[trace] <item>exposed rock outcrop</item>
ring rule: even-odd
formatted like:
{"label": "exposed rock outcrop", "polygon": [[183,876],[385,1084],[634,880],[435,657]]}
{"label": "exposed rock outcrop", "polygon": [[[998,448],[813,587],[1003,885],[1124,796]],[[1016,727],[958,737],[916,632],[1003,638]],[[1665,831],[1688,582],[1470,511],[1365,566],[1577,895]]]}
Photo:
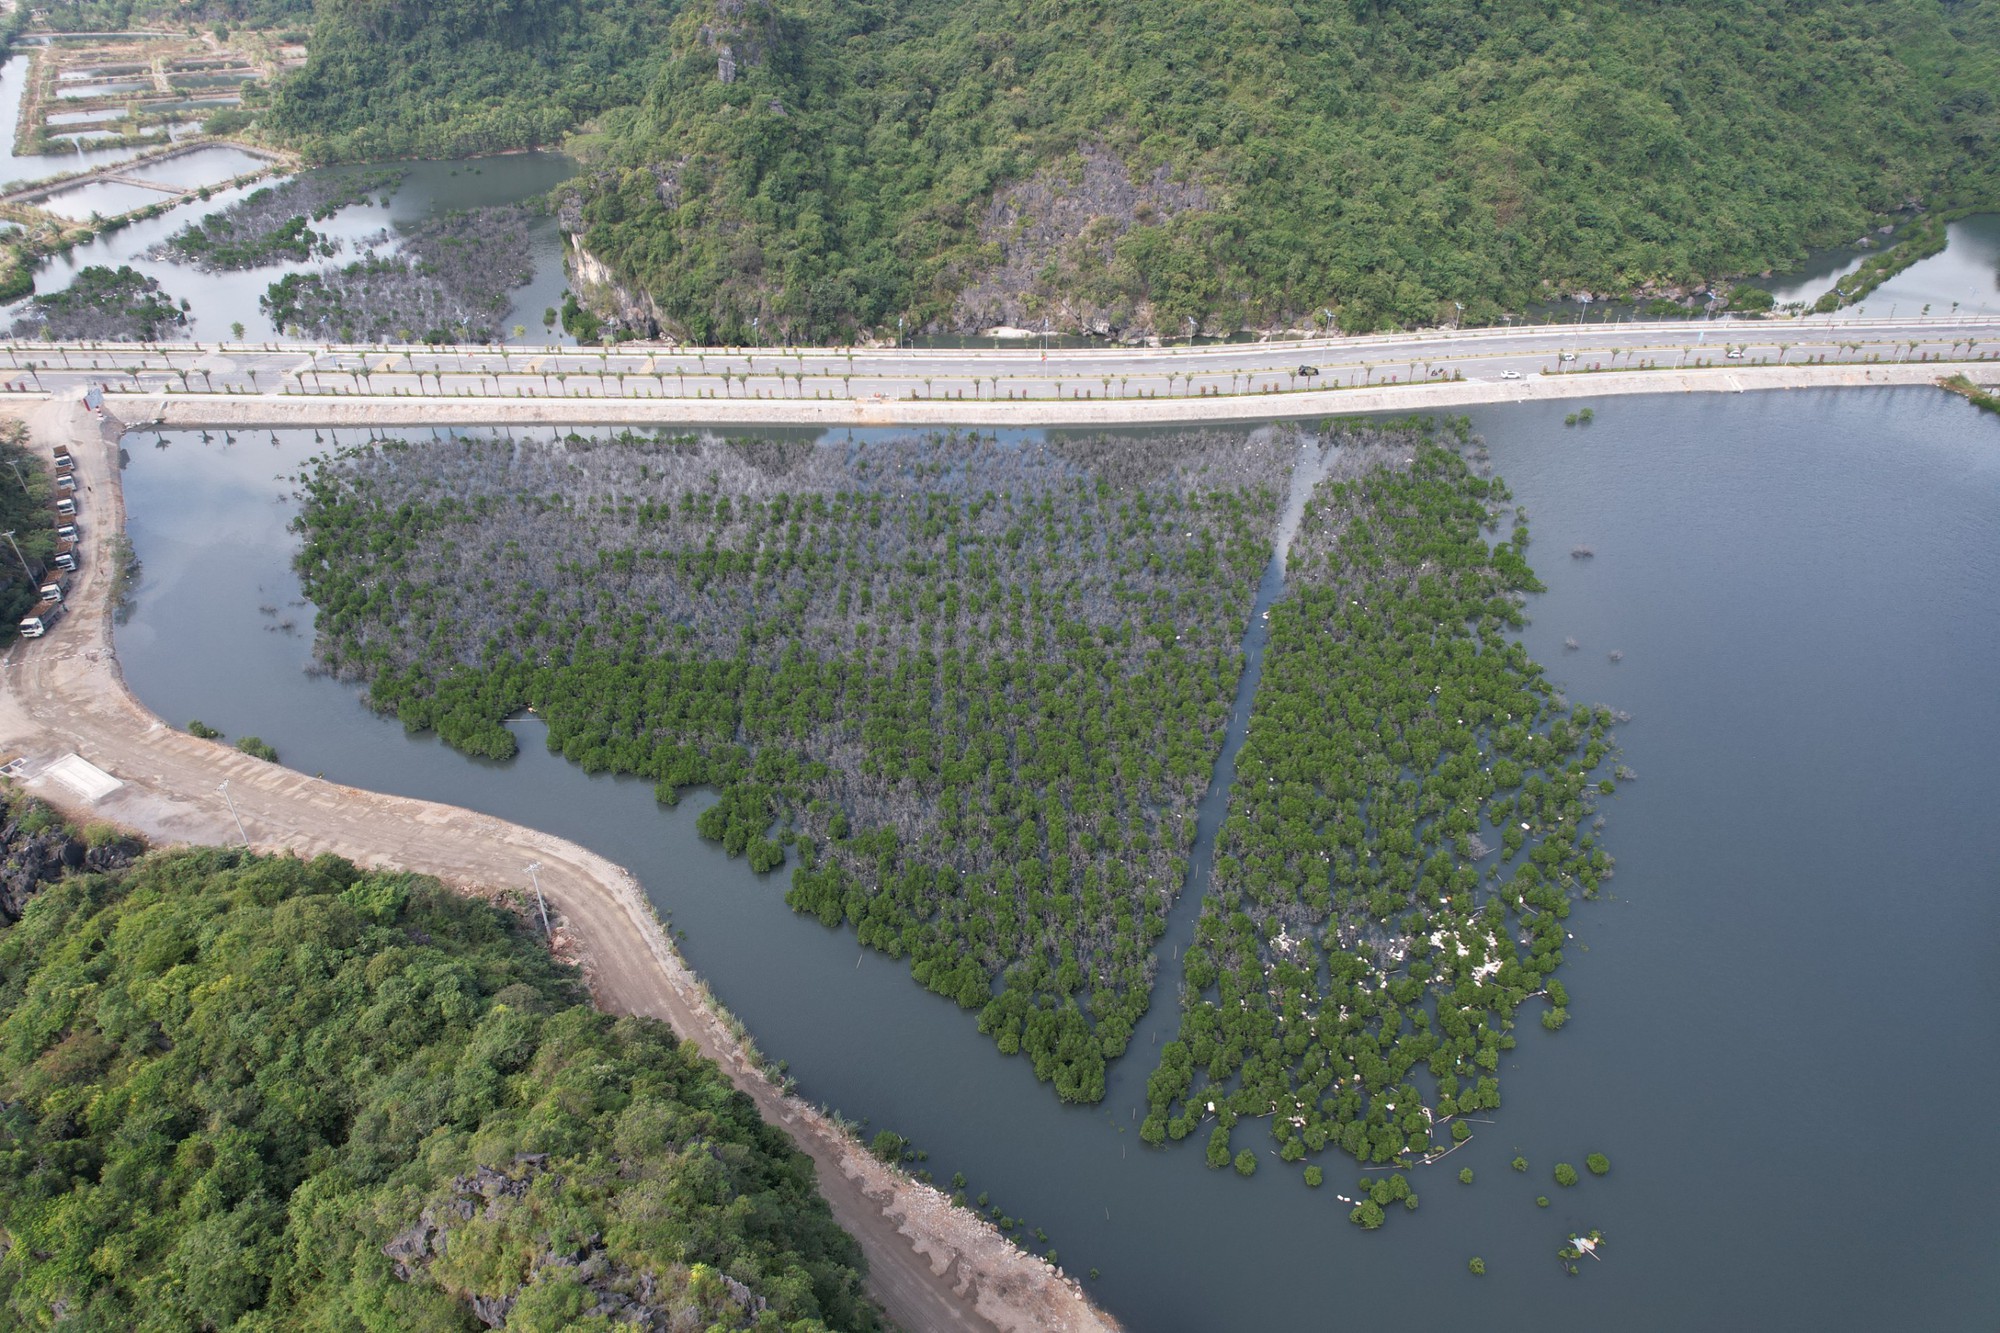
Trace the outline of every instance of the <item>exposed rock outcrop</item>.
{"label": "exposed rock outcrop", "polygon": [[950,318],[951,332],[974,332],[998,326],[1039,327],[1045,318],[1058,330],[1085,330],[1113,338],[1133,331],[1158,332],[1143,298],[1111,272],[1119,240],[1136,226],[1158,225],[1178,215],[1208,209],[1209,197],[1199,184],[1175,180],[1165,166],[1135,175],[1126,159],[1102,144],[1089,144],[1067,165],[1048,168],[995,194],[979,224],[982,247],[996,262],[966,276]]}
{"label": "exposed rock outcrop", "polygon": [[[766,1300],[742,1282],[699,1264],[675,1270],[669,1278],[622,1263],[607,1250],[602,1234],[591,1233],[572,1245],[544,1241],[533,1255],[519,1284],[504,1290],[454,1291],[486,1328],[505,1326],[522,1290],[541,1282],[566,1278],[581,1286],[591,1303],[582,1315],[662,1333],[680,1328],[748,1327],[766,1307]],[[453,1180],[451,1197],[425,1208],[414,1223],[396,1234],[382,1247],[400,1281],[430,1281],[430,1267],[451,1248],[455,1231],[474,1222],[511,1224],[516,1231],[533,1229],[534,1206],[528,1196],[540,1185],[546,1190],[561,1186],[563,1177],[549,1171],[546,1153],[517,1155],[506,1171],[485,1165]]]}
{"label": "exposed rock outcrop", "polygon": [[580,232],[569,232],[565,256],[572,286],[586,307],[598,315],[610,329],[649,340],[660,338],[665,322],[664,314],[650,294],[633,290],[622,284],[608,266],[586,249]]}
{"label": "exposed rock outcrop", "polygon": [[19,921],[31,898],[44,885],[72,872],[101,872],[127,865],[144,849],[139,840],[119,837],[90,846],[76,837],[40,801],[12,792],[0,792],[0,927]]}

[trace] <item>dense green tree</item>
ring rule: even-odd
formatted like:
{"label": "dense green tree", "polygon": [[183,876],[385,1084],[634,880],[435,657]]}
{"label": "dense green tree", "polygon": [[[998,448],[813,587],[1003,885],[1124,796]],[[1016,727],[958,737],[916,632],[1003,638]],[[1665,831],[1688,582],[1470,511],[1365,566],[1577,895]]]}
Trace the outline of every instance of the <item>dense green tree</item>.
{"label": "dense green tree", "polygon": [[58,546],[50,504],[56,493],[45,457],[28,445],[25,427],[17,422],[0,424],[0,530],[13,531],[26,567],[15,558],[12,547],[0,551],[0,642],[12,643],[18,634],[18,621],[40,601],[39,587]]}
{"label": "dense green tree", "polygon": [[476,1328],[471,1302],[512,1315],[511,1327],[556,1327],[614,1296],[664,1327],[874,1329],[880,1319],[860,1294],[859,1254],[816,1193],[812,1165],[715,1068],[658,1021],[600,1014],[518,918],[418,877],[363,871],[338,858],[267,858],[210,849],[154,854],[127,871],[68,877],[45,888],[0,939],[0,1323],[19,1328]]}
{"label": "dense green tree", "polygon": [[1291,319],[1358,329],[1491,315],[1561,291],[1656,292],[1786,265],[1911,205],[1993,202],[2000,121],[2000,5],[1991,0],[1709,0],[1683,4],[1521,0],[1310,0],[1294,6],[1205,6],[1186,0],[1113,8],[1006,0],[908,0],[893,6],[810,0],[691,0],[655,7],[624,0],[521,0],[497,9],[455,0],[328,0],[318,7],[308,66],[278,88],[270,126],[321,158],[429,157],[572,140],[586,167],[562,206],[565,223],[685,339],[748,341],[751,321],[794,341],[875,329],[1051,320],[1059,327],[1182,334],[1190,317],[1213,330]]}

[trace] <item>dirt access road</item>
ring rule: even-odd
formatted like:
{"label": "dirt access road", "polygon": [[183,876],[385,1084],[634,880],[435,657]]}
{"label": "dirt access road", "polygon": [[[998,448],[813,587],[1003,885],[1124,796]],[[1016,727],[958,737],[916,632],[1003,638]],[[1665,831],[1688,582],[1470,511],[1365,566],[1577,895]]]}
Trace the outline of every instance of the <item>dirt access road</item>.
{"label": "dirt access road", "polygon": [[[972,1330],[1114,1330],[1117,1324],[1092,1306],[1074,1281],[1008,1242],[996,1229],[942,1194],[880,1164],[817,1109],[784,1094],[761,1073],[668,938],[635,879],[623,868],[565,840],[473,812],[341,786],[247,756],[168,726],[141,706],[124,686],[112,642],[107,541],[123,528],[116,422],[99,423],[76,399],[24,405],[34,444],[46,454],[59,442],[71,446],[83,485],[77,493],[87,558],[66,618],[44,639],[17,644],[0,663],[0,755],[30,788],[79,819],[104,819],[130,828],[157,845],[249,843],[260,851],[339,854],[361,864],[430,874],[470,892],[522,886],[531,861],[602,1009],[663,1019],[723,1067],[768,1120],[781,1126],[816,1163],[820,1186],[840,1224],[858,1239],[869,1263],[869,1290],[897,1324],[914,1333]],[[116,781],[116,789],[72,759],[73,754]]]}

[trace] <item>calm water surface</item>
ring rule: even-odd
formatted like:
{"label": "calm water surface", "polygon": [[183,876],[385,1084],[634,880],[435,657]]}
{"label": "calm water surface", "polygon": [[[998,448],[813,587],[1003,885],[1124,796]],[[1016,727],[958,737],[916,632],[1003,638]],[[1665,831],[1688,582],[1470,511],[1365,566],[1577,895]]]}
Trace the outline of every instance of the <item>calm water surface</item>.
{"label": "calm water surface", "polygon": [[[402,183],[383,203],[380,196],[312,224],[314,230],[345,243],[333,259],[278,263],[250,270],[208,273],[168,261],[147,258],[147,252],[185,226],[273,183],[269,180],[231,190],[215,190],[208,201],[196,199],[45,260],[35,275],[38,292],[66,288],[77,270],[91,265],[130,266],[156,279],[169,296],[191,302],[186,337],[204,341],[233,340],[231,324],[242,323],[249,341],[272,340],[281,336],[259,303],[271,284],[288,273],[314,273],[327,266],[355,262],[385,229],[439,212],[522,202],[542,195],[575,172],[574,161],[555,153],[520,153],[466,162],[423,162],[396,164],[365,170],[404,171]],[[540,322],[544,309],[560,306],[566,286],[562,240],[553,217],[536,215],[528,224],[531,282],[510,292],[513,305],[502,326],[511,342],[571,344],[574,340]],[[151,177],[191,188],[234,173],[180,168],[198,154],[150,167]],[[113,209],[155,202],[164,197],[159,192],[113,183],[97,183],[59,197],[51,206],[66,206],[84,191],[122,192]],[[80,217],[94,208],[109,212],[101,201],[84,207]],[[376,249],[393,250],[393,239]],[[525,333],[511,334],[518,323]]]}
{"label": "calm water surface", "polygon": [[1942,316],[1954,313],[2000,313],[2000,214],[1981,214],[1947,224],[1947,249],[1917,262],[1882,285],[1854,309],[1859,313],[1878,318],[1897,316],[1906,318],[1927,308],[1930,314]]}
{"label": "calm water surface", "polygon": [[[305,675],[310,619],[290,571],[288,475],[323,444],[310,433],[128,436],[127,502],[144,582],[117,644],[132,687],[163,716],[264,736],[293,767],[356,784],[469,805],[578,839],[632,868],[679,931],[692,962],[814,1099],[912,1136],[941,1180],[959,1169],[1009,1212],[1047,1230],[1066,1268],[1104,1270],[1092,1290],[1134,1330],[1328,1328],[1377,1319],[1425,1329],[1991,1328],[2000,1300],[1991,1215],[2000,1169],[1979,1147],[1980,1111],[2000,1096],[1991,1016],[2000,1009],[2000,829],[1990,815],[2000,765],[2000,420],[1928,389],[1607,399],[1590,428],[1563,429],[1563,405],[1501,406],[1474,414],[1500,469],[1532,516],[1534,561],[1547,583],[1525,641],[1575,699],[1630,709],[1623,756],[1641,777],[1608,806],[1607,846],[1621,861],[1610,900],[1579,907],[1566,977],[1575,1017],[1554,1037],[1529,1024],[1505,1065],[1505,1109],[1444,1167],[1416,1174],[1423,1207],[1366,1236],[1331,1196],[1357,1175],[1328,1154],[1329,1187],[1311,1192],[1275,1157],[1250,1182],[1203,1168],[1199,1141],[1154,1153],[1136,1139],[1152,1021],[1098,1109],[1066,1108],[975,1031],[972,1016],[914,986],[904,968],[783,907],[783,879],[756,877],[692,833],[700,799],[663,812],[642,782],[589,778],[543,750],[530,723],[516,762],[477,764],[365,712],[351,687]],[[1553,1254],[1571,1228],[1605,1230],[1606,1260],[1569,1279]],[[1561,1191],[1547,1172],[1598,1149],[1613,1158],[1613,1175]]]}

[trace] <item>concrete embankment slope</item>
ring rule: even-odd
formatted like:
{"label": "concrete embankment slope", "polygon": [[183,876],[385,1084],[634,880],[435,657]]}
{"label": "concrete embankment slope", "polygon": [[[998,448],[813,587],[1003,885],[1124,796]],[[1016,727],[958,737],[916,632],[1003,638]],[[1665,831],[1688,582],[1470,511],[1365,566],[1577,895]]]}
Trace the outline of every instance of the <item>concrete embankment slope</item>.
{"label": "concrete embankment slope", "polygon": [[1744,392],[1807,388],[1932,384],[1958,367],[1947,362],[1909,364],[1715,367],[1699,369],[1576,373],[1509,380],[1472,380],[1255,395],[1152,399],[1020,400],[649,398],[574,396],[480,397],[175,393],[111,393],[112,408],[133,424],[194,427],[501,425],[804,425],[830,428],[892,426],[1111,426],[1333,417],[1369,413],[1435,412],[1469,405],[1679,392]]}
{"label": "concrete embankment slope", "polygon": [[1090,1305],[1075,1283],[1018,1249],[978,1217],[879,1164],[818,1111],[782,1093],[760,1073],[671,943],[636,881],[624,869],[571,842],[470,811],[341,786],[266,763],[167,726],[137,703],[122,681],[112,641],[107,538],[123,528],[116,436],[74,401],[40,403],[26,414],[39,448],[69,443],[86,487],[78,495],[89,557],[71,599],[71,614],[44,639],[17,644],[0,663],[0,756],[28,786],[78,819],[103,819],[129,827],[156,844],[249,842],[259,850],[338,854],[359,863],[431,874],[469,891],[522,885],[529,861],[539,862],[539,882],[583,955],[592,994],[605,1010],[662,1018],[726,1070],[767,1119],[783,1128],[816,1163],[820,1185],[840,1223],[859,1240],[869,1262],[869,1288],[898,1324],[909,1330],[1110,1330],[1117,1324]]}

